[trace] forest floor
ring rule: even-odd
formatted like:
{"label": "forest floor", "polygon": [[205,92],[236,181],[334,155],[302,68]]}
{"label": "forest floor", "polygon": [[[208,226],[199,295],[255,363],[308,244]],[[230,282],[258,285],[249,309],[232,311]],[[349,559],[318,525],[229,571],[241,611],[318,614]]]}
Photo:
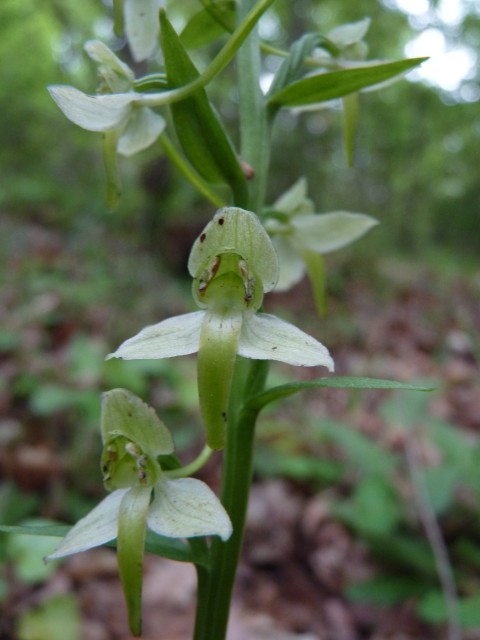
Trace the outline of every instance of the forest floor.
{"label": "forest floor", "polygon": [[[320,321],[311,305],[307,281],[288,294],[270,296],[266,309],[300,325],[328,345],[336,361],[336,374],[431,382],[437,390],[417,401],[402,393],[395,405],[387,392],[315,391],[269,410],[259,424],[259,450],[251,496],[244,551],[238,575],[227,640],[443,640],[449,638],[442,608],[432,605],[440,586],[436,571],[423,565],[422,548],[430,555],[428,519],[431,515],[451,554],[460,597],[465,601],[462,640],[480,640],[480,622],[468,618],[468,602],[476,602],[480,611],[479,483],[461,463],[470,449],[480,469],[480,401],[478,370],[480,355],[480,272],[459,267],[453,258],[422,263],[405,258],[378,258],[375,264],[357,267],[345,257],[329,262],[329,313]],[[173,285],[171,275],[149,257],[139,257],[131,241],[109,239],[93,232],[81,243],[43,225],[2,221],[1,268],[10,277],[0,293],[0,310],[5,321],[0,333],[0,429],[0,515],[8,525],[37,516],[61,520],[86,511],[102,493],[96,458],[96,399],[107,383],[125,382],[117,370],[105,372],[98,363],[111,347],[143,326],[187,309],[188,283]],[[131,638],[113,550],[100,548],[69,558],[42,579],[21,579],[13,555],[2,551],[0,640],[52,640],[41,617],[30,616],[58,597],[72,594],[84,640],[126,640]],[[194,617],[195,573],[191,566],[146,555],[144,582],[144,638],[148,640],[189,640]],[[194,415],[194,362],[182,366],[188,382],[179,381],[170,368],[163,369],[164,389],[143,369],[134,380],[135,390],[172,416],[179,415],[182,398],[187,400],[189,423]],[[185,428],[180,457],[187,459],[198,451],[199,441]],[[218,489],[219,463],[213,460],[200,475]],[[273,379],[283,381],[292,375],[291,368],[273,366]],[[325,375],[322,370],[302,370],[293,374],[303,379]],[[435,424],[445,437],[442,443],[429,435]],[[355,591],[355,585],[369,583],[371,591]],[[427,492],[418,491],[418,478],[426,480]],[[381,460],[392,465],[388,479]],[[76,389],[67,394],[70,380]]]}

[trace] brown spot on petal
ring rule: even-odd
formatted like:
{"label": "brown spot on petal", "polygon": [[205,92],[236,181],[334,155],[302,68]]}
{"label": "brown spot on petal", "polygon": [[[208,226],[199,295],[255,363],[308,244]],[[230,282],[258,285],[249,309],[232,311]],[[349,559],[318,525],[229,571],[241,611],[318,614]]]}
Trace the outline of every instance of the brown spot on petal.
{"label": "brown spot on petal", "polygon": [[204,242],[206,238],[206,234],[204,233],[203,232],[200,236],[200,242],[202,243]]}
{"label": "brown spot on petal", "polygon": [[222,218],[219,218],[218,223],[220,226],[224,226],[223,225],[225,221],[224,217],[220,217]]}

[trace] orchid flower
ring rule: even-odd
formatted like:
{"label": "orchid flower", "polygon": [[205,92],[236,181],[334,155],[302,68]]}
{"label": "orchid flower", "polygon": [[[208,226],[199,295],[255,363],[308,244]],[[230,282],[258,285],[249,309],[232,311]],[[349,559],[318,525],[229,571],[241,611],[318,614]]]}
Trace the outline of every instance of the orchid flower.
{"label": "orchid flower", "polygon": [[67,118],[85,130],[103,133],[103,142],[104,160],[107,177],[107,199],[110,209],[114,209],[119,201],[121,188],[117,164],[117,155],[130,156],[148,148],[154,143],[163,131],[166,125],[164,118],[143,104],[142,95],[133,91],[134,72],[124,63],[105,45],[98,41],[90,41],[85,44],[86,53],[98,64],[98,71],[101,78],[100,95],[89,95],[71,86],[57,85],[48,87],[51,96]]}
{"label": "orchid flower", "polygon": [[66,117],[83,129],[96,132],[114,132],[117,141],[116,149],[121,155],[130,156],[149,147],[158,137],[165,127],[164,119],[147,107],[142,105],[141,95],[133,91],[134,72],[124,63],[104,44],[98,41],[88,41],[85,45],[85,51],[98,65],[98,71],[102,81],[100,88],[101,95],[90,96],[73,87],[60,85],[49,86],[49,92]]}
{"label": "orchid flower", "polygon": [[318,306],[322,308],[323,272],[321,256],[341,248],[359,238],[378,223],[374,218],[364,214],[339,211],[322,214],[315,213],[313,203],[307,196],[307,184],[305,178],[301,178],[272,205],[269,215],[265,222],[265,227],[270,235],[279,259],[280,271],[275,291],[286,291],[299,282],[307,270]]}
{"label": "orchid flower", "polygon": [[230,519],[218,499],[206,484],[194,478],[170,479],[160,466],[156,457],[173,453],[173,442],[169,431],[153,410],[130,392],[123,389],[115,389],[103,395],[101,427],[103,444],[102,467],[105,487],[112,492],[69,531],[54,553],[47,556],[46,560],[59,558],[90,549],[117,539],[119,571],[129,610],[130,623],[133,632],[139,635],[141,624],[141,584],[146,527],[159,535],[177,538],[216,535],[225,541],[233,533]]}
{"label": "orchid flower", "polygon": [[326,347],[296,327],[272,315],[259,312],[264,294],[274,288],[278,277],[278,260],[271,240],[255,214],[235,207],[227,207],[219,210],[194,243],[188,262],[188,268],[193,279],[193,297],[202,310],[170,318],[144,329],[121,345],[110,357],[129,359],[150,359],[165,358],[198,352],[198,383],[201,414],[206,428],[207,444],[214,450],[224,446],[224,434],[233,370],[237,354],[246,358],[276,360],[298,366],[324,366],[333,371],[333,361]]}

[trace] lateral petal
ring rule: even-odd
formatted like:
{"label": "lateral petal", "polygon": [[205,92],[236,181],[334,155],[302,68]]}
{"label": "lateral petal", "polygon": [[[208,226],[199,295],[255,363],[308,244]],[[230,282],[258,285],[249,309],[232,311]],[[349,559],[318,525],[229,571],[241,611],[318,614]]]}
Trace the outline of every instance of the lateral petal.
{"label": "lateral petal", "polygon": [[157,324],[148,326],[143,329],[135,336],[127,340],[113,353],[108,355],[107,359],[113,358],[132,359],[158,359],[190,354],[198,352],[201,325],[206,311],[198,311],[169,318]]}
{"label": "lateral petal", "polygon": [[132,92],[128,93],[90,96],[71,86],[57,85],[48,87],[50,95],[68,119],[82,128],[90,131],[101,132],[115,129],[124,123],[130,114],[131,104],[137,100],[138,96]]}
{"label": "lateral petal", "polygon": [[116,538],[118,530],[118,519],[121,501],[130,488],[117,490],[111,493],[90,512],[76,523],[63,539],[54,553],[47,556],[46,560],[64,557],[73,554],[104,544]]}
{"label": "lateral petal", "polygon": [[147,515],[147,526],[154,532],[164,536],[178,538],[211,535],[218,535],[224,540],[228,539],[232,532],[232,526],[229,518],[224,508],[217,497],[207,485],[199,480],[191,478],[184,478],[173,480],[163,477],[155,487],[155,496]]}
{"label": "lateral petal", "polygon": [[130,120],[119,138],[117,150],[120,154],[128,157],[149,147],[154,143],[165,128],[165,120],[159,115],[155,113],[150,109],[145,107],[139,107],[133,111]]}
{"label": "lateral petal", "polygon": [[333,371],[334,363],[327,348],[319,342],[293,325],[281,320],[274,315],[259,313],[244,318],[238,352],[241,356],[254,359],[264,359],[281,361],[296,366],[324,366]]}

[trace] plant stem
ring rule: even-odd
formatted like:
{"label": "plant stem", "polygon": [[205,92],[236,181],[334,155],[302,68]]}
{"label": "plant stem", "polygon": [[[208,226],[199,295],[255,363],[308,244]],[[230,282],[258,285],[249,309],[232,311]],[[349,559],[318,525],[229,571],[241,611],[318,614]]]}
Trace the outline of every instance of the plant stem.
{"label": "plant stem", "polygon": [[253,29],[261,16],[275,0],[260,0],[254,6],[252,10],[246,15],[245,19],[232,34],[225,45],[200,76],[193,81],[181,87],[158,93],[146,94],[142,94],[139,98],[138,102],[144,106],[160,106],[169,104],[186,98],[199,89],[204,87],[224,69],[234,57],[252,29]]}
{"label": "plant stem", "polygon": [[[260,45],[257,28],[254,28],[237,54],[240,128],[241,136],[241,147],[240,151],[242,160],[250,165],[255,172],[252,180],[249,206],[251,210],[260,215],[264,204],[270,158],[270,127],[268,123],[264,97],[260,85],[261,68]],[[237,19],[240,24],[251,11],[255,0],[242,0],[237,6]]]}
{"label": "plant stem", "polygon": [[172,143],[167,134],[162,133],[159,138],[160,143],[165,153],[171,162],[194,187],[208,200],[218,207],[225,206],[225,201],[214,191],[210,187],[191,167],[180,154]]}
{"label": "plant stem", "polygon": [[[194,640],[225,640],[236,573],[242,547],[253,468],[254,437],[256,420],[261,407],[245,408],[247,400],[264,389],[269,367],[268,361],[247,361],[237,358],[230,396],[222,481],[222,502],[230,517],[233,527],[233,534],[226,543],[217,538],[212,542],[210,571],[208,577],[198,573],[198,598]],[[270,157],[270,139],[264,98],[260,86],[260,53],[258,35],[252,25],[250,34],[237,54],[241,148],[241,159],[250,164],[255,172],[248,204],[250,210],[260,214],[264,205]],[[237,4],[237,20],[239,24],[232,37],[256,14],[258,22],[261,6],[264,10],[270,2],[250,0],[240,0]]]}
{"label": "plant stem", "polygon": [[[207,585],[199,580],[199,598],[194,640],[224,640],[226,636],[231,600],[238,562],[241,553],[253,466],[253,454],[255,427],[258,410],[254,408],[249,410],[241,409],[228,424],[224,463],[224,470],[222,492],[222,501],[232,521],[233,533],[227,543],[215,538],[211,548],[211,568]],[[268,361],[251,361],[250,370],[244,385],[244,399],[246,400],[255,390],[260,391],[264,387],[269,365]],[[240,378],[244,381],[243,363],[240,362]],[[208,588],[208,598],[202,591]]]}

